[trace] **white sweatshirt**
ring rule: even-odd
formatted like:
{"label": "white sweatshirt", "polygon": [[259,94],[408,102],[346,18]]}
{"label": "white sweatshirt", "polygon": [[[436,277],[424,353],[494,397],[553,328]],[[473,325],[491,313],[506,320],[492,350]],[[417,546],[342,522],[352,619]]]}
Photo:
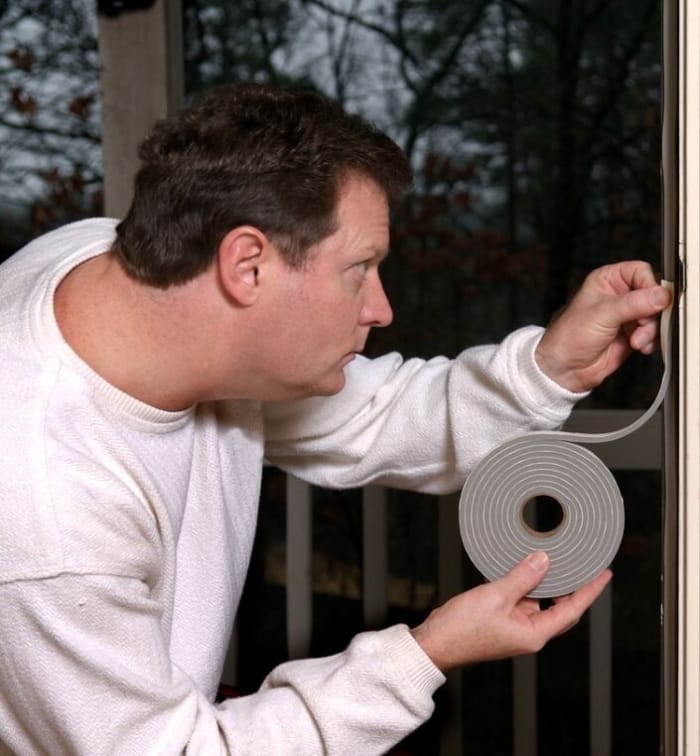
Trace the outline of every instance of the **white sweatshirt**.
{"label": "white sweatshirt", "polygon": [[0,748],[0,753],[113,755],[224,754],[380,755],[432,715],[432,693],[445,680],[402,625],[358,635],[344,652],[331,657],[290,662],[273,670],[257,693],[215,705],[213,701],[246,574],[255,532],[263,459],[321,486],[354,487],[372,482],[436,493],[460,488],[472,463],[507,437],[532,429],[559,427],[579,397],[560,388],[539,371],[532,356],[541,329],[525,328],[510,335],[500,346],[469,349],[456,360],[404,361],[395,353],[376,360],[358,359],[347,368],[347,385],[338,396],[265,406],[253,401],[205,403],[177,413],[149,407],[109,385],[80,360],[61,337],[53,312],[53,293],[60,279],[81,261],[107,250],[114,237],[115,220],[93,219],[72,224],[37,239],[0,266]]}

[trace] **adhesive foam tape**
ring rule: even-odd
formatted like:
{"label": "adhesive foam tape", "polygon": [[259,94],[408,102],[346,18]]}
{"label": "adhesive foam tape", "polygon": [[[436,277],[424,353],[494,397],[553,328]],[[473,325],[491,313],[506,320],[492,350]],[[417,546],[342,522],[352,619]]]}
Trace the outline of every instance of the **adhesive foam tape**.
{"label": "adhesive foam tape", "polygon": [[[466,549],[474,564],[487,579],[492,580],[502,576],[531,551],[544,550],[549,554],[551,566],[544,579],[531,595],[535,597],[551,597],[567,594],[592,578],[611,562],[619,547],[624,530],[624,510],[622,497],[611,473],[594,453],[578,445],[549,439],[524,436],[515,439],[499,447],[484,459],[473,472],[463,490],[460,502],[460,532]],[[525,506],[538,497],[550,497],[562,507],[561,523],[545,532],[536,531],[525,520]]]}
{"label": "adhesive foam tape", "polygon": [[[459,527],[465,550],[477,569],[489,580],[500,578],[529,553],[539,550],[547,551],[550,559],[550,567],[544,579],[530,595],[535,598],[549,598],[568,594],[593,578],[611,563],[620,545],[624,531],[624,503],[615,479],[599,458],[579,443],[594,444],[617,440],[630,434],[647,422],[663,401],[670,377],[670,308],[663,313],[661,323],[661,350],[665,368],[657,396],[647,411],[629,426],[613,432],[590,434],[550,431],[533,432],[510,440],[487,455],[471,472],[462,490],[459,506]],[[561,516],[555,525],[543,531],[528,522],[527,509],[543,497],[555,502]],[[662,282],[672,290],[673,284]]]}

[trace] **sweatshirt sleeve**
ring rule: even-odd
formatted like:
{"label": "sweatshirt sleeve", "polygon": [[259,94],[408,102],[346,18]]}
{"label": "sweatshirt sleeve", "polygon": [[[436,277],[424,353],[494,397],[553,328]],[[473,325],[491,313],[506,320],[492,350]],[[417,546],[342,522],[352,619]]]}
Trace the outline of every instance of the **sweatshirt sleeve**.
{"label": "sweatshirt sleeve", "polygon": [[214,705],[170,659],[160,622],[159,607],[140,580],[112,576],[67,574],[47,579],[0,584],[0,633],[5,640],[1,651],[0,710],[2,744],[15,753],[50,753],[55,756],[105,756],[115,754],[148,754],[166,756],[179,754],[257,756],[264,753],[288,756],[348,756],[382,754],[428,718],[433,710],[432,693],[445,680],[413,639],[406,627],[399,625],[380,631],[359,634],[344,652],[328,657],[289,662],[273,670],[257,693]]}
{"label": "sweatshirt sleeve", "polygon": [[511,437],[533,430],[558,428],[566,420],[575,402],[586,396],[563,389],[540,370],[533,355],[543,329],[531,326],[514,331],[501,344],[469,348],[454,359],[404,360],[396,352],[374,360],[358,358],[346,368],[346,385],[336,396],[312,398],[298,402],[265,405],[266,456],[270,462],[308,481],[324,487],[358,487],[373,483],[440,494],[460,489],[471,467],[488,452]]}

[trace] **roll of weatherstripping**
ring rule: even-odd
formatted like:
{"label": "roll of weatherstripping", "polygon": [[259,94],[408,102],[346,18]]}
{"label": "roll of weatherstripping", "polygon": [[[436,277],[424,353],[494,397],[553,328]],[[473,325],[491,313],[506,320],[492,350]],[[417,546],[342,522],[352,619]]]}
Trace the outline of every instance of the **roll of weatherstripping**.
{"label": "roll of weatherstripping", "polygon": [[[462,490],[459,507],[460,532],[466,552],[479,571],[490,581],[501,577],[526,555],[537,550],[547,551],[550,559],[550,568],[541,583],[530,595],[536,598],[550,598],[568,594],[593,578],[611,563],[619,547],[624,531],[624,505],[617,483],[608,469],[592,451],[579,445],[615,441],[632,433],[649,420],[663,401],[670,378],[669,344],[670,308],[661,317],[661,351],[665,366],[660,388],[654,401],[647,411],[629,426],[612,432],[587,434],[562,431],[533,432],[510,440],[487,455],[471,472]],[[554,506],[555,521],[543,529],[534,526],[531,507],[545,501]]]}
{"label": "roll of weatherstripping", "polygon": [[[624,509],[621,494],[611,473],[594,453],[581,446],[549,436],[539,436],[533,433],[511,440],[488,455],[473,471],[463,489],[460,501],[460,527],[463,543],[473,563],[487,579],[492,580],[502,576],[531,551],[543,550],[548,553],[551,565],[544,579],[531,595],[537,597],[552,597],[567,594],[597,574],[613,560],[621,541],[624,525]],[[561,506],[561,522],[545,532],[534,529],[526,520],[526,505],[540,497],[552,499]]]}

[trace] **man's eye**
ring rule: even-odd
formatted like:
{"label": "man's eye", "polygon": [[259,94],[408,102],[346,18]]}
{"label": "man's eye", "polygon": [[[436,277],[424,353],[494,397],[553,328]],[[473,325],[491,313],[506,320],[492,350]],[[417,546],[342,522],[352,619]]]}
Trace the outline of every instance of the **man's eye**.
{"label": "man's eye", "polygon": [[355,267],[361,272],[364,277],[369,272],[370,266],[370,260],[366,260],[361,262],[357,263]]}

